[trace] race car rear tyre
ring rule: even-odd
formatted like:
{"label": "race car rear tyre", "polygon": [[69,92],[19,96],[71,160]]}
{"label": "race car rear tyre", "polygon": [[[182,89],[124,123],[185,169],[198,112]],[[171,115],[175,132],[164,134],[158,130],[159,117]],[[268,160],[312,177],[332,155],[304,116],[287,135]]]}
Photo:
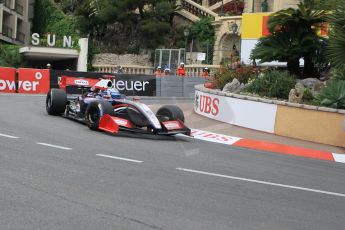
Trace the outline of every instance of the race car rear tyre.
{"label": "race car rear tyre", "polygon": [[109,114],[110,116],[114,116],[114,110],[112,106],[108,101],[101,100],[99,101],[94,101],[90,103],[87,107],[85,114],[85,119],[87,124],[89,128],[93,130],[97,130],[99,126],[99,122],[102,116],[106,114]]}
{"label": "race car rear tyre", "polygon": [[46,110],[49,115],[59,115],[63,114],[66,108],[67,101],[67,97],[66,93],[62,90],[53,88],[48,93],[46,99]]}
{"label": "race car rear tyre", "polygon": [[179,120],[183,122],[185,121],[184,115],[183,112],[178,106],[174,105],[167,105],[162,107],[157,111],[156,115],[162,117],[167,117],[169,121],[170,120]]}

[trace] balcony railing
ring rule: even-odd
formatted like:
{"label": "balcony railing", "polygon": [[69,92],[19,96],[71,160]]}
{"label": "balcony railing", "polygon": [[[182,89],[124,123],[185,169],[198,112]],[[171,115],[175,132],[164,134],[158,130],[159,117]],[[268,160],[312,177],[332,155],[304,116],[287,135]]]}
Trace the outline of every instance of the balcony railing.
{"label": "balcony railing", "polygon": [[2,34],[7,37],[12,38],[13,30],[13,29],[7,26],[3,25],[2,30]]}
{"label": "balcony railing", "polygon": [[222,2],[222,0],[209,0],[209,6],[212,6],[218,3],[218,2]]}
{"label": "balcony railing", "polygon": [[[206,67],[208,67],[210,71],[210,76],[213,76],[215,72],[219,71],[220,67],[219,65],[210,65],[198,64],[195,64],[191,65],[187,65],[185,66],[186,72],[186,76],[192,77],[196,77],[201,76],[202,70]],[[154,74],[154,69],[155,68],[146,66],[126,65],[121,66],[123,67],[124,73],[129,74]],[[96,69],[96,72],[111,73],[113,73],[117,66],[115,65],[105,65],[100,64],[96,65],[92,66]],[[174,75],[174,73],[171,74]]]}
{"label": "balcony railing", "polygon": [[24,9],[22,5],[18,3],[16,3],[15,6],[15,10],[18,14],[23,15]]}
{"label": "balcony railing", "polygon": [[191,0],[194,2],[200,5],[202,5],[202,0]]}
{"label": "balcony railing", "polygon": [[182,0],[181,3],[183,9],[194,15],[198,17],[213,17],[213,19],[216,15],[215,13],[207,9],[203,9],[203,7],[199,5],[201,4],[196,4],[195,1],[187,0]]}
{"label": "balcony railing", "polygon": [[17,40],[22,43],[25,43],[25,34],[21,32],[17,32]]}
{"label": "balcony railing", "polygon": [[[122,65],[123,73],[128,74],[153,74],[154,71],[152,67],[145,66],[129,65]],[[117,66],[118,65],[93,65],[93,66],[96,70],[96,72],[111,73],[112,73],[116,70]]]}

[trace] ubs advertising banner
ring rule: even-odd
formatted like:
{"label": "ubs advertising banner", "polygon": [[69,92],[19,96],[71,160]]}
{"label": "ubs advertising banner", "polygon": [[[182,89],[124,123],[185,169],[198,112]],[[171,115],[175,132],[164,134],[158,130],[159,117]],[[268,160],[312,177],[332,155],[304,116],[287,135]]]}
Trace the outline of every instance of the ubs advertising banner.
{"label": "ubs advertising banner", "polygon": [[15,68],[11,68],[1,67],[0,70],[0,93],[14,93],[16,89],[16,81],[15,83],[16,70]]}
{"label": "ubs advertising banner", "polygon": [[[145,75],[125,74],[121,74],[89,72],[64,71],[58,70],[51,70],[51,88],[58,88],[58,83],[61,76],[66,76],[75,77],[96,79],[100,78],[104,75],[108,75],[115,76],[113,83],[118,90],[123,94],[130,96],[156,96],[156,77],[153,75]],[[68,89],[68,93],[79,93],[78,89],[74,88],[72,89]]]}
{"label": "ubs advertising banner", "polygon": [[213,119],[227,123],[270,133],[274,133],[275,117],[276,117],[277,105],[273,104],[269,104],[263,103],[223,96],[196,91],[195,94],[194,107],[194,111],[199,114],[207,117]]}

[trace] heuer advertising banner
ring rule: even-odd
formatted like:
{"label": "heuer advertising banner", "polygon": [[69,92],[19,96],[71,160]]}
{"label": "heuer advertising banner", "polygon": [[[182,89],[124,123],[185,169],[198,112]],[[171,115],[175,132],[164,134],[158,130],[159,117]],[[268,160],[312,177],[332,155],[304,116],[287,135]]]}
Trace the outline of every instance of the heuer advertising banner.
{"label": "heuer advertising banner", "polygon": [[[59,79],[63,76],[77,77],[83,79],[96,79],[100,78],[104,75],[109,75],[114,76],[113,83],[116,88],[120,91],[120,93],[124,94],[128,96],[156,96],[156,77],[153,75],[145,75],[125,74],[121,74],[89,72],[64,71],[55,70],[51,70],[51,88],[58,88]],[[77,93],[79,89],[73,88],[75,89],[68,89],[70,93]]]}
{"label": "heuer advertising banner", "polygon": [[15,77],[16,75],[16,70],[17,69],[13,68],[0,67],[0,93],[15,93],[16,87]]}
{"label": "heuer advertising banner", "polygon": [[273,104],[269,104],[245,100],[222,96],[196,91],[195,94],[194,108],[195,112],[206,117],[227,123],[239,126],[262,131],[272,133],[274,133],[275,117],[276,117],[277,105]]}
{"label": "heuer advertising banner", "polygon": [[18,93],[37,94],[47,94],[50,89],[50,70],[46,69],[33,69],[19,68],[18,71]]}

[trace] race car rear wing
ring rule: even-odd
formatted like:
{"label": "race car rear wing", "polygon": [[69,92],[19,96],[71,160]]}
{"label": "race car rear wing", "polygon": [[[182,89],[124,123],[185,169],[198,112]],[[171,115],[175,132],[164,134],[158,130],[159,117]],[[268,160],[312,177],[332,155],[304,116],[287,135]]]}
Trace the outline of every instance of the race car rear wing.
{"label": "race car rear wing", "polygon": [[74,87],[83,88],[90,88],[97,84],[100,80],[98,79],[91,79],[81,78],[66,76],[62,75],[58,82],[59,88],[65,91],[66,91],[66,87],[70,86]]}

